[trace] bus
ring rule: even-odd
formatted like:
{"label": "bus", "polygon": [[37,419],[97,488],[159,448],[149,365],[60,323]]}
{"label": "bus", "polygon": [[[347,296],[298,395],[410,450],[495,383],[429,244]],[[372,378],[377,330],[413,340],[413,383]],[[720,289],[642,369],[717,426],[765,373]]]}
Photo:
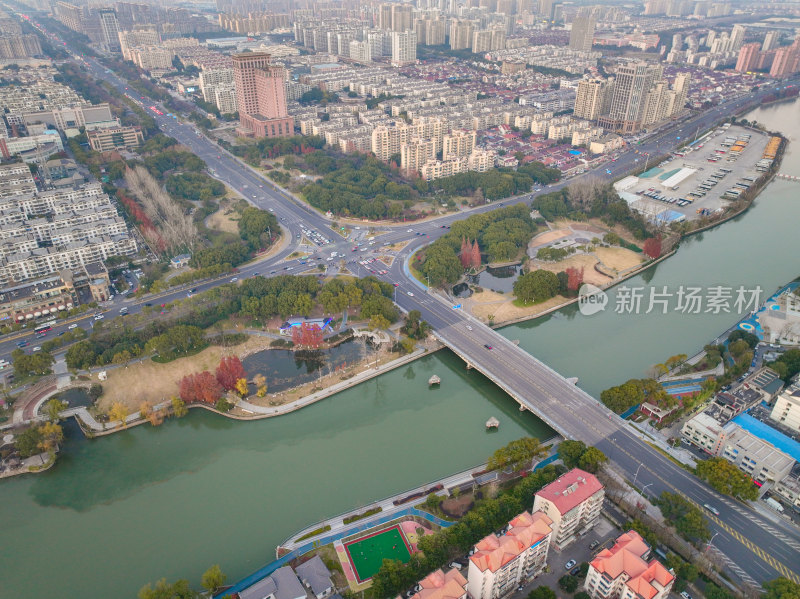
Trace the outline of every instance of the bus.
{"label": "bus", "polygon": [[37,325],[34,330],[35,334],[45,333],[51,330],[52,326],[56,324],[56,320],[50,320],[50,321]]}

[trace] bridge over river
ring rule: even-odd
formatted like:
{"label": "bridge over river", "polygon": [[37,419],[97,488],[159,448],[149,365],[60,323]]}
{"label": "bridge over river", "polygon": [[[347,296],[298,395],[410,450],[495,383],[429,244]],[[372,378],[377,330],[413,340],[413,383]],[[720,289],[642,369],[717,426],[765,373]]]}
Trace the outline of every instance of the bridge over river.
{"label": "bridge over river", "polygon": [[[800,531],[788,524],[769,520],[746,505],[721,496],[692,474],[683,469],[644,440],[620,418],[583,390],[497,332],[452,306],[440,295],[416,290],[397,293],[396,302],[405,311],[417,309],[434,330],[437,338],[472,367],[481,372],[506,392],[525,409],[530,410],[565,438],[581,440],[600,449],[629,480],[635,479],[647,496],[659,496],[663,490],[680,493],[699,506],[708,503],[717,507],[719,516],[707,513],[715,536],[714,545],[730,568],[746,583],[756,585],[781,575],[800,583]],[[598,342],[597,351],[603,351],[602,343]]]}

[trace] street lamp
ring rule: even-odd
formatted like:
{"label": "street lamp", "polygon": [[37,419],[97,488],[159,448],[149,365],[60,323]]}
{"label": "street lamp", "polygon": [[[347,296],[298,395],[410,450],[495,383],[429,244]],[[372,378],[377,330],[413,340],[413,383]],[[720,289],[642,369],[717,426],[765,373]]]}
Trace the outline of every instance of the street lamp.
{"label": "street lamp", "polygon": [[716,531],[709,541],[706,547],[705,551],[707,552],[711,546],[715,537],[720,533]]}
{"label": "street lamp", "polygon": [[633,484],[634,488],[636,486],[636,482],[638,475],[638,473],[642,465],[641,463],[640,463],[635,474]]}
{"label": "street lamp", "polygon": [[646,488],[652,485],[653,483],[651,482],[644,486],[641,491],[642,496],[646,498],[647,499],[648,497],[645,492]]}

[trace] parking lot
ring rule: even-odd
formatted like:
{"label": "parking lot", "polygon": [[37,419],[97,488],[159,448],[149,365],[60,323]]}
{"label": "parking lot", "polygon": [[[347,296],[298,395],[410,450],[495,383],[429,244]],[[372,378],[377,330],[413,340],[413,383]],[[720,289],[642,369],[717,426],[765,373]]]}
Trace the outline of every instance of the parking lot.
{"label": "parking lot", "polygon": [[652,220],[668,222],[693,219],[721,211],[754,183],[762,173],[758,164],[762,158],[769,139],[767,135],[734,125],[727,128],[719,127],[688,149],[677,152],[669,159],[652,167],[637,177],[629,177],[618,182],[617,189],[633,208],[649,216]]}

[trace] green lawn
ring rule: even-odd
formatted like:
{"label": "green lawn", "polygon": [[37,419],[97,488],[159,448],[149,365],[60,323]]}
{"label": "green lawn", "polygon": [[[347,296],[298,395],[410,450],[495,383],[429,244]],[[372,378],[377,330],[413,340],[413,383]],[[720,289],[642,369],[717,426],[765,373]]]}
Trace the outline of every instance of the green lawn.
{"label": "green lawn", "polygon": [[410,558],[410,553],[405,540],[397,526],[346,544],[345,546],[360,582],[371,578],[380,568],[384,559],[399,560],[406,564]]}

